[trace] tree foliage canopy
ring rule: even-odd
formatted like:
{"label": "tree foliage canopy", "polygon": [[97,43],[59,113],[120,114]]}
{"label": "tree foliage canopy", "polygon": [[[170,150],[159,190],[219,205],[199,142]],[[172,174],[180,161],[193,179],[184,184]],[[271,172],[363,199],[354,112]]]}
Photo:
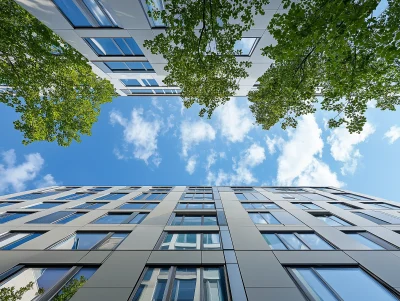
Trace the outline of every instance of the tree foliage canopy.
{"label": "tree foliage canopy", "polygon": [[[242,38],[242,33],[248,30],[254,24],[253,16],[257,14],[264,14],[262,6],[268,4],[269,0],[203,0],[199,1],[189,0],[172,0],[166,2],[165,10],[151,10],[147,13],[154,19],[161,19],[166,26],[165,33],[160,33],[152,40],[147,40],[144,45],[155,54],[162,54],[167,61],[165,69],[169,73],[163,82],[169,86],[179,86],[184,104],[188,108],[195,103],[205,106],[200,110],[200,117],[207,113],[209,117],[217,106],[226,103],[239,87],[238,80],[248,76],[245,69],[251,66],[250,62],[236,60],[235,55],[240,55],[240,51],[235,49],[235,43]],[[153,0],[147,0],[150,5]]]}
{"label": "tree foliage canopy", "polygon": [[95,75],[87,61],[82,55],[12,0],[0,0],[0,84],[10,88],[0,90],[0,101],[13,108],[20,114],[20,120],[14,121],[14,127],[22,132],[24,136],[23,144],[27,144],[36,141],[57,141],[59,145],[68,146],[74,140],[80,142],[80,134],[90,135],[92,126],[100,112],[100,105],[111,101],[116,94],[110,82]]}
{"label": "tree foliage canopy", "polygon": [[[339,1],[321,0],[305,0],[294,2],[290,0],[283,0],[283,7],[289,9],[287,13],[275,15],[267,28],[278,43],[263,48],[263,54],[274,60],[274,64],[259,78],[260,85],[258,90],[249,93],[249,99],[252,103],[251,108],[257,122],[267,129],[281,121],[283,130],[288,126],[296,127],[296,117],[315,112],[318,106],[325,110],[334,112],[328,123],[331,128],[345,125],[350,132],[360,132],[366,121],[365,114],[368,102],[376,100],[376,107],[385,110],[395,110],[395,106],[400,103],[400,67],[399,63],[400,45],[400,0],[388,0],[388,7],[379,15],[374,11],[380,2],[379,0],[343,0]],[[316,96],[316,90],[321,90],[322,102]]]}

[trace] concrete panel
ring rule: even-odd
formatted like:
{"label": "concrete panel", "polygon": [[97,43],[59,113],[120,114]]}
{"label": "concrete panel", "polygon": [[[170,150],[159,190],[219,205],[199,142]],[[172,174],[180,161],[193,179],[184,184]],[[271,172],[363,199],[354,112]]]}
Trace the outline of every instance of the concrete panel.
{"label": "concrete panel", "polygon": [[230,201],[237,200],[237,198],[234,192],[223,192],[220,190],[219,189],[219,193],[222,201]]}
{"label": "concrete panel", "polygon": [[343,265],[350,264],[357,264],[354,260],[345,253],[341,251],[315,251],[311,250],[307,251],[294,251],[274,251],[275,255],[281,264],[285,265],[308,264],[339,264]]}
{"label": "concrete panel", "polygon": [[247,296],[249,301],[304,301],[306,300],[303,296],[301,292],[296,288],[246,288]]}
{"label": "concrete panel", "polygon": [[202,251],[201,254],[201,260],[203,265],[210,264],[218,264],[223,265],[225,264],[225,260],[223,251]]}
{"label": "concrete panel", "polygon": [[[88,281],[85,285],[85,288],[92,287],[100,288],[111,287],[121,288],[126,287],[133,289],[143,270],[150,253],[149,251],[120,251],[118,252],[113,252],[111,255]],[[115,300],[113,298],[108,300]]]}
{"label": "concrete panel", "polygon": [[232,240],[235,250],[270,250],[270,248],[264,239],[259,231],[256,227],[242,227],[230,226],[230,232]]}
{"label": "concrete panel", "polygon": [[243,281],[246,288],[251,287],[280,287],[282,288],[295,287],[295,285],[285,270],[276,258],[272,251],[237,251],[236,254]]}
{"label": "concrete panel", "polygon": [[155,246],[163,231],[163,227],[145,227],[138,225],[132,232],[121,244],[116,250],[153,250]]}
{"label": "concrete panel", "polygon": [[84,285],[83,287],[79,289],[75,295],[69,301],[94,301],[92,300],[101,301],[127,301],[133,289],[132,287],[122,288],[112,288],[108,287],[100,288],[88,288]]}
{"label": "concrete panel", "polygon": [[328,226],[328,225],[314,216],[303,210],[288,210],[288,212],[295,216],[298,219],[306,225],[312,227],[318,227]]}
{"label": "concrete panel", "polygon": [[400,287],[400,277],[398,277],[400,268],[400,257],[398,257],[389,251],[346,251],[346,253],[372,273],[378,277],[388,284],[393,287]]}
{"label": "concrete panel", "polygon": [[[171,214],[177,203],[177,201],[162,201],[143,221],[140,225],[152,225],[163,226],[167,225],[167,223],[171,215]],[[169,193],[172,194],[177,194],[175,193]]]}
{"label": "concrete panel", "polygon": [[164,264],[168,263],[169,265],[180,264],[196,264],[201,265],[201,251],[174,251],[152,251],[147,263],[150,264]]}
{"label": "concrete panel", "polygon": [[107,251],[93,250],[95,251],[91,251],[80,260],[79,263],[86,264],[100,264],[104,262],[113,251]]}

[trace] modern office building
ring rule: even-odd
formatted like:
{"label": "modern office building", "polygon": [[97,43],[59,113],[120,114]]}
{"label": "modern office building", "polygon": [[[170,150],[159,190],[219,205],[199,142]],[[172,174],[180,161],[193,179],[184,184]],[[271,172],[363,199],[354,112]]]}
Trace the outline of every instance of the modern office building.
{"label": "modern office building", "polygon": [[73,301],[91,300],[106,301],[257,301],[351,300],[375,301],[400,300],[400,204],[379,198],[329,187],[190,187],[182,186],[160,187],[124,187],[60,186],[0,196],[0,289],[13,287],[19,289],[31,283],[31,288],[23,296],[22,301],[61,300],[56,297],[68,293]]}
{"label": "modern office building", "polygon": [[[147,12],[154,7],[147,4],[145,0],[15,0],[23,7],[85,56],[90,62],[95,73],[102,77],[111,80],[120,95],[180,95],[179,87],[164,86],[163,80],[167,74],[164,68],[166,61],[161,55],[155,55],[143,46],[144,41],[151,39],[165,30],[164,24],[158,20],[154,20],[148,17]],[[252,67],[248,70],[249,77],[239,80],[240,88],[236,95],[245,97],[249,91],[253,89],[258,79],[268,68],[271,61],[260,54],[262,48],[274,42],[266,27],[275,13],[281,11],[281,0],[272,0],[265,8],[265,16],[255,16],[255,23],[251,30],[245,33],[242,40],[237,42],[236,48],[242,50],[242,55],[236,58],[240,61],[249,61],[253,63]],[[164,7],[164,0],[154,0],[154,6],[160,9]]]}

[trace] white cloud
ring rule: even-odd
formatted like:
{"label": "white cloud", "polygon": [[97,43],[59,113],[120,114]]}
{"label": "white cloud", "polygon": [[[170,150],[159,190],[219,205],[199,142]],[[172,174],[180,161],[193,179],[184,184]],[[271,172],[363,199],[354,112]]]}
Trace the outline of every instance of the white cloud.
{"label": "white cloud", "polygon": [[389,144],[393,144],[396,140],[400,138],[400,127],[396,126],[392,126],[384,135],[384,138],[386,138],[390,141],[388,141]]}
{"label": "white cloud", "polygon": [[[21,191],[25,189],[28,182],[34,180],[38,175],[44,164],[44,160],[39,153],[33,153],[23,156],[25,157],[25,161],[17,166],[17,160],[16,155],[14,149],[9,150],[1,153],[3,164],[0,164],[0,193],[16,191],[16,192]],[[48,183],[55,183],[54,178],[49,174],[42,179]]]}
{"label": "white cloud", "polygon": [[322,152],[324,144],[321,135],[322,130],[319,127],[313,115],[306,115],[300,119],[296,129],[288,133],[289,139],[282,144],[282,151],[278,159],[277,184],[285,186],[298,185],[326,185],[340,187],[345,185],[337,179],[336,173],[332,172],[327,164],[321,161]]}
{"label": "white cloud", "polygon": [[197,156],[192,156],[188,159],[186,167],[186,170],[191,176],[194,172],[196,167],[197,161]]}
{"label": "white cloud", "polygon": [[61,184],[57,182],[56,181],[52,175],[50,174],[46,174],[43,178],[36,182],[36,187],[38,188],[42,188],[59,185]]}
{"label": "white cloud", "polygon": [[163,108],[161,104],[158,101],[157,97],[152,97],[151,99],[151,103],[153,107],[154,107],[161,112],[163,112]]}
{"label": "white cloud", "polygon": [[253,122],[254,120],[246,102],[246,106],[237,106],[238,101],[236,98],[232,98],[231,100],[216,110],[217,121],[222,135],[231,142],[242,142],[249,132],[254,126]]}
{"label": "white cloud", "polygon": [[206,171],[207,170],[209,170],[211,166],[215,164],[216,162],[217,157],[217,153],[212,149],[210,152],[210,153],[207,157]]}
{"label": "white cloud", "polygon": [[255,143],[247,149],[241,154],[239,162],[236,162],[235,158],[232,158],[233,164],[232,168],[234,172],[230,173],[227,173],[221,169],[216,173],[208,171],[206,180],[209,185],[213,184],[218,186],[221,185],[239,185],[244,184],[248,185],[254,183],[258,181],[254,176],[251,169],[260,164],[265,160],[265,152],[264,148]]}
{"label": "white cloud", "polygon": [[[151,156],[156,166],[159,166],[155,163],[162,161],[157,152],[157,146],[158,138],[163,122],[155,118],[152,120],[143,117],[143,109],[133,109],[132,111],[130,120],[126,119],[118,111],[112,111],[110,114],[110,120],[111,124],[120,124],[124,129],[123,134],[125,143],[133,146],[133,154],[135,158],[143,160],[147,165]],[[119,158],[126,158],[120,152],[114,150],[114,154]],[[159,159],[154,161],[154,157]]]}
{"label": "white cloud", "polygon": [[375,132],[373,125],[367,122],[364,126],[363,131],[359,134],[355,133],[351,135],[345,127],[340,127],[332,130],[330,136],[326,139],[331,146],[331,154],[334,159],[343,163],[343,167],[341,169],[341,173],[344,175],[349,174],[353,174],[357,167],[359,161],[362,156],[360,152],[355,146],[360,143],[365,141],[369,136]]}
{"label": "white cloud", "polygon": [[188,157],[188,152],[190,148],[204,141],[211,141],[215,139],[216,134],[215,130],[211,126],[211,125],[201,120],[195,122],[183,121],[181,124],[181,129],[182,153],[184,157]]}
{"label": "white cloud", "polygon": [[269,153],[272,155],[277,151],[275,150],[281,149],[285,141],[282,137],[278,137],[274,135],[272,139],[268,136],[266,136],[266,142],[268,149]]}

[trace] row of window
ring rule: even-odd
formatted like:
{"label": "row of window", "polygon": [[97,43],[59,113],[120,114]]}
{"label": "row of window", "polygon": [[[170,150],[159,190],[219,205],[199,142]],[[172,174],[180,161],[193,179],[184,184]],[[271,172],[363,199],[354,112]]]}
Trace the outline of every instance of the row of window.
{"label": "row of window", "polygon": [[[200,300],[200,295],[204,301],[229,301],[226,275],[224,266],[202,267],[174,266],[158,267],[146,267],[138,284],[133,291],[129,301],[154,301],[169,300],[181,301]],[[322,300],[334,301],[345,300],[361,300],[368,301],[383,300],[390,301],[398,300],[396,296],[376,278],[371,276],[368,272],[358,266],[343,267],[317,266],[307,266],[303,267],[287,267],[286,269],[309,300],[317,301]],[[24,295],[24,300],[34,300],[39,296],[43,299],[49,300],[54,298],[65,300],[69,300],[83,284],[93,276],[99,267],[85,266],[63,266],[41,267],[17,266],[3,276],[0,289],[13,288],[16,282],[20,287],[29,286],[30,282],[34,283]]]}
{"label": "row of window", "polygon": [[[143,193],[132,199],[135,200],[163,200],[168,193],[161,193],[155,192],[152,189],[150,193]],[[35,193],[31,194],[23,195],[10,198],[8,200],[31,200],[48,196],[49,196],[55,193]],[[94,193],[76,193],[74,194],[68,195],[57,198],[56,200],[76,200],[96,194]],[[97,198],[94,200],[117,200],[129,194],[130,193],[110,193]],[[57,193],[59,192],[54,192]]]}
{"label": "row of window", "polygon": [[[220,235],[229,235],[226,230],[219,232],[164,232],[161,237],[155,249],[166,250],[209,250],[222,248]],[[77,232],[65,238],[51,246],[47,249],[74,250],[112,250],[118,247],[121,242],[128,236],[129,232],[103,232]],[[333,250],[338,248],[315,233],[307,232],[293,232],[281,231],[279,232],[262,232],[261,234],[272,250]],[[370,250],[399,250],[395,246],[368,232],[363,231],[361,232],[343,232],[347,235]],[[22,232],[13,231],[4,234],[0,236],[0,250],[11,250],[37,237],[41,236],[44,232]],[[228,236],[225,241],[230,239]]]}

